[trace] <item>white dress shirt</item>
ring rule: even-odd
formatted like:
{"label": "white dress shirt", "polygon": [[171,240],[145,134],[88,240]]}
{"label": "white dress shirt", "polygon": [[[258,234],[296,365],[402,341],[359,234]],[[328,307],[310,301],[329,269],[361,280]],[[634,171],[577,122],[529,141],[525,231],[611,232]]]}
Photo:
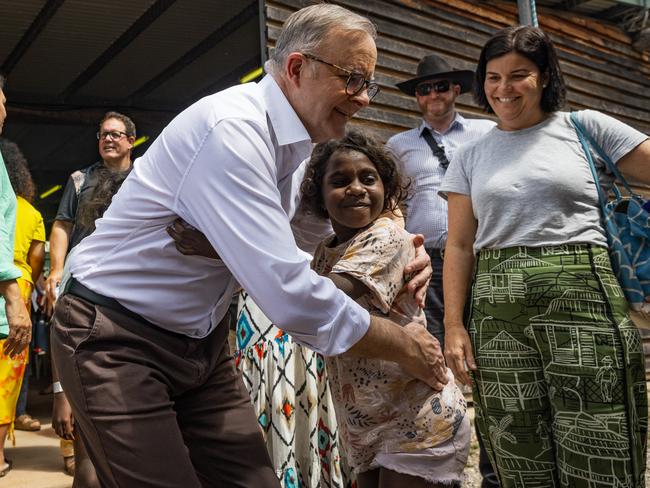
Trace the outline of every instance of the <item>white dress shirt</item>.
{"label": "white dress shirt", "polygon": [[403,132],[390,138],[387,145],[397,159],[403,174],[411,180],[410,197],[406,202],[406,230],[413,234],[423,234],[425,238],[425,247],[443,249],[447,239],[447,201],[437,195],[446,170],[440,164],[422,135],[424,129],[429,128],[436,142],[443,147],[448,160],[451,161],[455,151],[458,147],[483,135],[496,125],[493,121],[481,119],[466,119],[457,113],[453,122],[445,132],[439,132],[432,128],[423,120],[418,128]]}
{"label": "white dress shirt", "polygon": [[[337,354],[347,350],[365,334],[369,326],[369,313],[340,291],[329,279],[319,276],[309,268],[309,255],[297,248],[290,223],[298,202],[294,173],[302,161],[310,156],[312,145],[309,135],[274,79],[267,75],[261,82],[237,86],[202,99],[178,115],[163,131],[143,156],[135,161],[134,167],[91,236],[82,241],[70,267],[72,275],[91,290],[116,299],[124,306],[162,328],[196,338],[207,336],[214,326],[211,315],[218,319],[224,316],[238,281],[271,320],[298,341],[325,355]],[[221,258],[217,260],[180,254],[165,230],[178,216],[204,233]]]}

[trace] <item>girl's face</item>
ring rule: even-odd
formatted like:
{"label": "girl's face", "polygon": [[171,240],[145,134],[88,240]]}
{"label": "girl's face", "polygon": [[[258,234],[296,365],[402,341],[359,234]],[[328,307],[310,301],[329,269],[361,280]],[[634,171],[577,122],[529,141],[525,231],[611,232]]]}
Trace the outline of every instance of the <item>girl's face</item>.
{"label": "girl's face", "polygon": [[490,105],[499,119],[498,126],[503,130],[509,131],[522,129],[530,127],[542,121],[546,117],[541,107],[542,92],[546,83],[546,78],[532,61],[517,52],[512,52],[488,61],[486,68],[486,76],[484,84],[484,90]]}
{"label": "girl's face", "polygon": [[324,205],[329,215],[334,230],[340,242],[344,242],[348,240],[361,230],[369,226],[384,211],[384,186],[376,167],[365,154],[352,150],[340,150],[333,153],[327,162],[322,188]]}

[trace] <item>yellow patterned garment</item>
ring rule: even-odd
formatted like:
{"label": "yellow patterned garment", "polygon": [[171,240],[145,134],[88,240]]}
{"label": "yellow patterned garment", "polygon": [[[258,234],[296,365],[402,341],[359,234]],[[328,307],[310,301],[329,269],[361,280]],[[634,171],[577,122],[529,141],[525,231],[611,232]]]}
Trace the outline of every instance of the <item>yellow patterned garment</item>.
{"label": "yellow patterned garment", "polygon": [[[377,453],[408,453],[421,451],[441,444],[453,437],[463,420],[467,405],[449,370],[451,380],[442,391],[437,393],[424,383],[408,375],[397,363],[373,359],[360,358],[343,354],[338,356],[327,358],[327,370],[339,425],[339,432],[349,463],[358,473],[374,468],[373,461]],[[313,267],[318,274],[345,273],[363,283],[370,291],[356,301],[373,314],[385,316],[402,326],[414,321],[426,327],[424,314],[404,288],[404,268],[413,258],[415,253],[410,235],[388,218],[381,218],[352,239],[334,247],[329,247],[334,241],[334,235],[319,246],[314,256]]]}
{"label": "yellow patterned garment", "polygon": [[14,263],[22,272],[22,279],[32,284],[32,269],[28,261],[28,256],[31,245],[33,241],[46,242],[45,230],[43,220],[41,213],[22,197],[17,196],[16,222],[14,244]]}
{"label": "yellow patterned garment", "polygon": [[[0,425],[11,424],[6,436],[14,443],[13,426],[17,400],[19,395],[28,358],[28,346],[14,358],[8,356],[3,353],[6,338],[0,341]],[[19,278],[17,281],[21,291],[21,295],[26,304],[28,311],[30,310],[30,299],[32,288],[32,284]]]}

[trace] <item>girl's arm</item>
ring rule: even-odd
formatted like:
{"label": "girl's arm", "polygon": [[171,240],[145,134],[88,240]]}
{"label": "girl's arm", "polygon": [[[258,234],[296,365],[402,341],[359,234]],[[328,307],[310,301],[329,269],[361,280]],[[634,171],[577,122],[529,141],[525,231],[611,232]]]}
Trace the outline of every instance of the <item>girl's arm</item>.
{"label": "girl's arm", "polygon": [[619,160],[617,165],[621,172],[627,177],[644,184],[650,184],[650,139],[647,139],[634,149]]}
{"label": "girl's arm", "polygon": [[473,213],[471,200],[469,196],[453,193],[448,193],[448,237],[445,249],[443,271],[443,283],[445,310],[444,318],[445,332],[445,357],[456,378],[464,384],[470,384],[471,380],[465,369],[465,362],[471,371],[476,369],[470,340],[463,321],[463,313],[466,299],[470,285],[474,263],[473,245],[476,233],[477,223]]}
{"label": "girl's arm", "polygon": [[337,288],[338,288],[351,298],[352,298],[354,301],[370,291],[362,282],[346,273],[331,273],[326,276],[332,280]]}

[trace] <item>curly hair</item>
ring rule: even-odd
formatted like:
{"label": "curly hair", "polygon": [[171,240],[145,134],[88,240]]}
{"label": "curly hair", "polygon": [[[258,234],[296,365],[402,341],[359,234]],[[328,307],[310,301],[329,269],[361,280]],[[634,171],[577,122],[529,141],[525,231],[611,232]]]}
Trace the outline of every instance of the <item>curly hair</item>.
{"label": "curly hair", "polygon": [[95,188],[87,201],[79,209],[77,217],[77,221],[81,227],[94,231],[95,227],[95,221],[102,217],[112,200],[112,198],[119,189],[130,172],[132,167],[127,170],[119,172],[114,172],[104,165],[96,171],[97,182]]}
{"label": "curly hair", "polygon": [[32,203],[35,195],[35,186],[25,158],[22,152],[16,144],[4,138],[0,138],[0,152],[4,160],[9,179],[15,194]]}
{"label": "curly hair", "polygon": [[330,218],[325,208],[322,189],[323,185],[323,179],[327,169],[327,163],[336,152],[358,152],[364,154],[375,166],[384,186],[384,205],[383,210],[396,210],[401,202],[406,199],[410,183],[404,180],[398,170],[397,165],[391,153],[373,137],[359,130],[349,129],[342,139],[332,140],[316,145],[306,169],[304,178],[301,186],[302,198],[302,204],[307,212],[322,218]]}
{"label": "curly hair", "polygon": [[474,94],[475,101],[488,113],[494,113],[487,99],[484,89],[487,64],[492,59],[514,52],[522,55],[534,63],[542,75],[548,76],[548,84],[543,90],[540,104],[543,112],[550,113],[559,110],[564,106],[566,98],[566,87],[556,51],[552,42],[546,33],[538,28],[530,26],[513,26],[498,31],[486,42],[480,54],[475,75]]}

